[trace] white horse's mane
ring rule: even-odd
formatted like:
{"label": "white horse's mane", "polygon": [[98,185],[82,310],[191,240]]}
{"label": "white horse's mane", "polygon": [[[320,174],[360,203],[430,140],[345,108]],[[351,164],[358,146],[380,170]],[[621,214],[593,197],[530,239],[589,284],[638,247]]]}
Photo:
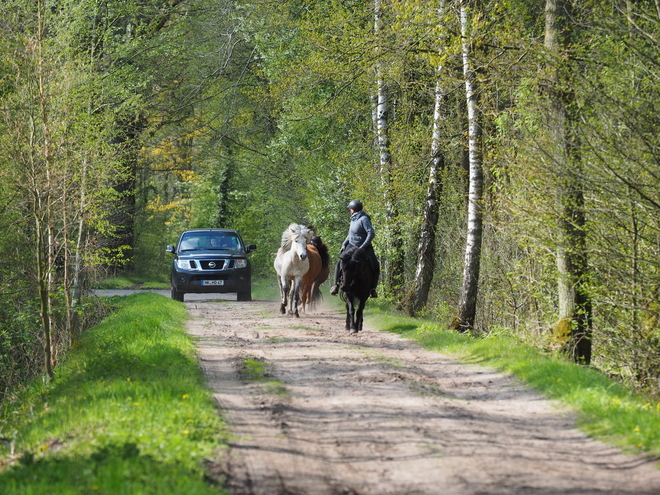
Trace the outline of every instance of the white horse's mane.
{"label": "white horse's mane", "polygon": [[295,223],[291,223],[287,229],[283,232],[281,240],[281,249],[285,251],[289,250],[294,242],[301,236],[305,238],[307,242],[311,241],[311,238],[314,234],[312,230],[305,226]]}

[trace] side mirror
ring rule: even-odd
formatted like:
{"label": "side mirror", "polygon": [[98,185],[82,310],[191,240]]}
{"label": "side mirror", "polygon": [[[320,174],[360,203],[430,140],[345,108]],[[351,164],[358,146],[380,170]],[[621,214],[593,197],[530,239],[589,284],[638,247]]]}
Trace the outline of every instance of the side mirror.
{"label": "side mirror", "polygon": [[250,244],[246,246],[246,253],[249,253],[257,250],[257,246],[252,244]]}
{"label": "side mirror", "polygon": [[170,253],[174,253],[175,251],[175,249],[173,245],[167,245],[166,250],[166,252]]}

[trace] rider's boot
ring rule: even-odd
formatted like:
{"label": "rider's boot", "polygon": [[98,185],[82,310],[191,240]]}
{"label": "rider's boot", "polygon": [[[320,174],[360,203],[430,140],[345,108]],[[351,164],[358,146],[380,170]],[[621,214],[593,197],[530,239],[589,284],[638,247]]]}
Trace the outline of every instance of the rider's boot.
{"label": "rider's boot", "polygon": [[339,286],[338,284],[334,284],[331,288],[330,290],[330,294],[334,296],[336,296],[337,295],[339,290]]}
{"label": "rider's boot", "polygon": [[378,298],[377,292],[375,288],[372,288],[370,291],[370,297],[373,298]]}

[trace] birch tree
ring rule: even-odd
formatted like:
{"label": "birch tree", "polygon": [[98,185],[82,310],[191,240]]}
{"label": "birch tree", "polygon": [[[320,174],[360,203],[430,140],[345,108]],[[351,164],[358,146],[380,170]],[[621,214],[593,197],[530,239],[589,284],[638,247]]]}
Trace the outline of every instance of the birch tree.
{"label": "birch tree", "polygon": [[375,64],[376,94],[373,112],[373,116],[379,160],[379,169],[382,183],[386,230],[386,255],[384,261],[384,272],[387,278],[387,287],[394,292],[399,292],[403,289],[404,275],[404,260],[401,231],[398,221],[398,212],[395,189],[392,176],[394,166],[391,153],[389,130],[392,108],[386,78],[384,51],[385,44],[383,0],[374,0],[374,25],[376,60]]}
{"label": "birch tree", "polygon": [[472,14],[469,0],[461,0],[459,4],[462,45],[463,71],[465,82],[465,90],[468,120],[469,183],[467,215],[467,232],[463,273],[463,280],[459,303],[459,316],[451,325],[462,331],[468,331],[474,327],[477,305],[477,298],[480,270],[483,222],[483,178],[482,165],[483,159],[481,146],[482,132],[479,111],[478,91],[471,44],[471,30]]}
{"label": "birch tree", "polygon": [[[417,250],[417,260],[412,290],[407,299],[402,302],[402,307],[409,315],[414,315],[426,305],[432,281],[435,266],[436,246],[436,232],[439,214],[439,198],[442,193],[442,172],[445,167],[445,156],[443,148],[443,138],[441,130],[441,123],[446,118],[444,107],[447,94],[442,77],[445,70],[445,65],[441,63],[436,70],[436,81],[434,93],[434,106],[430,153],[431,157],[429,166],[428,183]],[[436,10],[441,30],[446,31],[446,27],[442,25],[445,21],[446,1],[441,0]],[[444,35],[438,41],[440,59],[446,48]]]}

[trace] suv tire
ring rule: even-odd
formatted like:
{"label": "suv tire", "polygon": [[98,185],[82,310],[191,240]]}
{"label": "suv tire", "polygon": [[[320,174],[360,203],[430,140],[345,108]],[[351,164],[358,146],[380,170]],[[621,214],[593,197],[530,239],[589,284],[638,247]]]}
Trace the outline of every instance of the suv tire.
{"label": "suv tire", "polygon": [[177,291],[172,285],[171,290],[171,298],[180,302],[184,302],[184,294],[185,293]]}
{"label": "suv tire", "polygon": [[237,295],[237,301],[250,301],[252,300],[251,293],[251,289],[246,290],[248,291],[238,292]]}

